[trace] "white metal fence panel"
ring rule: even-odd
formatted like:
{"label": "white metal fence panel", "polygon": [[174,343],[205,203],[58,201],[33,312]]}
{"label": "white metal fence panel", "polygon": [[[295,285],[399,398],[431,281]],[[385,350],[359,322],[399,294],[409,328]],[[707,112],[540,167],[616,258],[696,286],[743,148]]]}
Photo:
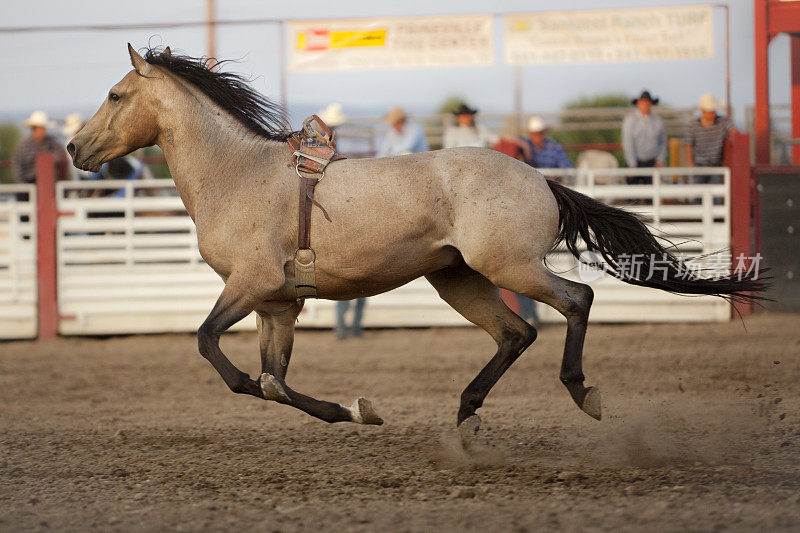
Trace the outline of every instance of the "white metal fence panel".
{"label": "white metal fence panel", "polygon": [[37,334],[36,235],[36,193],[34,185],[5,185],[0,185],[0,339],[34,338]]}
{"label": "white metal fence panel", "polygon": [[[203,262],[198,250],[194,224],[188,216],[170,180],[110,182],[61,182],[56,185],[59,210],[69,214],[58,219],[58,290],[61,319],[59,331],[64,334],[96,334],[193,331],[203,322],[224,284]],[[724,184],[663,183],[657,173],[700,173],[689,169],[624,169],[607,171],[545,170],[547,174],[580,181],[579,190],[613,203],[636,199],[641,203],[632,208],[652,216],[652,226],[663,231],[689,255],[705,253],[729,246],[728,181],[727,169],[703,169],[704,174],[724,175]],[[615,279],[605,278],[592,283],[596,297],[591,319],[605,321],[643,321],[726,320],[730,312],[725,302],[710,298],[687,298],[623,284]],[[403,327],[468,324],[463,318],[445,304],[423,278],[395,290],[369,299],[364,318],[364,326]],[[335,302],[308,299],[299,323],[300,327],[331,327],[335,319]],[[623,177],[635,173],[658,176],[653,185],[598,184],[605,177]],[[563,253],[554,253],[552,259],[553,268],[575,278],[575,263]],[[254,328],[255,320],[251,317],[237,324],[236,328]],[[544,320],[561,319],[549,308],[541,313]]]}
{"label": "white metal fence panel", "polygon": [[[58,218],[58,285],[60,320],[59,332],[63,334],[97,334],[193,331],[203,322],[223,287],[222,281],[203,261],[198,250],[195,228],[176,193],[172,181],[61,182],[56,185],[59,210],[70,214]],[[407,327],[464,325],[469,323],[443,302],[423,278],[369,300],[363,323],[366,327]],[[299,320],[299,327],[331,327],[335,320],[335,302],[308,299]],[[255,328],[255,317],[247,317],[233,328]],[[102,196],[119,191],[118,197]]]}
{"label": "white metal fence panel", "polygon": [[[558,178],[583,193],[613,205],[626,204],[626,209],[640,213],[656,234],[675,244],[679,254],[688,259],[705,255],[709,257],[689,263],[700,265],[710,273],[730,271],[730,169],[721,168],[664,168],[591,170],[587,169],[543,169],[542,173],[551,178]],[[603,322],[724,321],[729,320],[731,311],[728,303],[719,298],[708,296],[682,296],[648,288],[630,285],[608,275],[589,283],[596,294],[589,320]],[[548,262],[554,271],[569,279],[581,281],[577,261],[563,248],[549,255]],[[540,306],[542,320],[546,321],[563,319],[557,312],[547,306]],[[626,177],[646,176],[650,183],[630,185],[626,183]],[[707,177],[718,183],[697,183]]]}

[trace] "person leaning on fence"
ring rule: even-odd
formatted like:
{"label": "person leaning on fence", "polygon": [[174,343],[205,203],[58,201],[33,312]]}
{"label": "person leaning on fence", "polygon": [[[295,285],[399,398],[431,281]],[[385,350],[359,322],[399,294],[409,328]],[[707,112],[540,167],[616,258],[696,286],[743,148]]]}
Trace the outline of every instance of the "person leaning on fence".
{"label": "person leaning on fence", "polygon": [[[667,146],[667,139],[665,127],[661,118],[651,112],[653,106],[658,104],[659,99],[652,96],[646,89],[639,97],[633,99],[632,103],[637,109],[626,115],[622,124],[622,146],[626,162],[630,168],[643,168],[663,166],[665,161]],[[629,184],[642,184],[651,182],[651,178],[647,176],[631,176],[626,179]]]}
{"label": "person leaning on fence", "polygon": [[[684,140],[687,162],[690,166],[701,167],[717,167],[723,165],[724,148],[727,137],[736,131],[728,117],[718,115],[716,110],[723,105],[711,94],[707,93],[700,97],[699,107],[701,113],[700,117],[690,122],[687,128]],[[694,177],[694,183],[722,183],[722,175],[698,175]]]}
{"label": "person leaning on fence", "polygon": [[[66,146],[82,127],[85,123],[81,114],[76,112],[68,115],[65,119],[64,125],[61,130],[63,145]],[[73,165],[68,165],[68,175],[70,180],[77,181],[88,179],[91,172],[79,169]],[[70,191],[71,197],[77,197],[80,191]]]}
{"label": "person leaning on fence", "polygon": [[390,110],[383,118],[383,122],[391,126],[382,142],[381,146],[376,155],[380,157],[395,156],[423,152],[429,150],[429,146],[422,128],[418,125],[409,122],[406,114],[403,109],[396,107]]}
{"label": "person leaning on fence", "polygon": [[333,131],[338,127],[344,124],[347,120],[347,118],[343,111],[342,105],[339,103],[331,103],[325,108],[317,112],[317,116]]}
{"label": "person leaning on fence", "polygon": [[561,145],[553,139],[546,136],[547,131],[547,127],[543,120],[537,116],[529,118],[527,125],[528,136],[524,141],[528,145],[531,156],[524,161],[535,168],[572,168],[572,165]]}
{"label": "person leaning on fence", "polygon": [[18,183],[36,183],[36,159],[39,154],[50,152],[56,155],[57,163],[64,163],[65,151],[64,147],[48,133],[48,129],[56,125],[48,119],[47,115],[44,111],[38,110],[32,113],[29,118],[25,120],[24,125],[30,128],[32,134],[18,143],[14,150],[12,158],[12,179]]}
{"label": "person leaning on fence", "polygon": [[483,147],[489,147],[498,143],[500,136],[492,132],[482,125],[476,122],[475,117],[478,111],[461,102],[457,109],[452,112],[456,118],[456,125],[450,125],[445,130],[443,140],[443,148],[468,147],[466,146]]}
{"label": "person leaning on fence", "polygon": [[[112,180],[140,180],[153,179],[153,176],[147,165],[132,156],[129,155],[114,159],[103,164],[99,172],[90,173],[84,178],[89,181]],[[127,195],[125,189],[111,190],[106,190],[98,188],[93,192],[92,197],[104,197],[123,198]]]}
{"label": "person leaning on fence", "polygon": [[[531,158],[530,149],[526,142],[515,135],[498,135],[476,122],[475,117],[477,110],[462,103],[453,113],[456,118],[456,125],[448,126],[445,130],[443,138],[443,148],[472,147],[492,148],[524,161]],[[512,148],[514,156],[505,149]]]}

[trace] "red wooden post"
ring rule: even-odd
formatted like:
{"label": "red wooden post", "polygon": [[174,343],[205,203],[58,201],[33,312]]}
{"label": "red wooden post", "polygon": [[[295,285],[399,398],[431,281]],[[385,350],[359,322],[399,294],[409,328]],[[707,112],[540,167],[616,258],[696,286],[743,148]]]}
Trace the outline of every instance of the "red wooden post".
{"label": "red wooden post", "polygon": [[517,295],[514,293],[505,289],[500,289],[502,299],[509,308],[515,313],[519,315],[521,312],[521,307]]}
{"label": "red wooden post", "polygon": [[755,163],[770,164],[769,102],[768,50],[770,39],[768,28],[768,0],[754,0],[754,41],[755,63],[755,115],[754,119],[755,141]]}
{"label": "red wooden post", "polygon": [[56,171],[54,153],[44,153],[37,156],[36,165],[37,211],[37,267],[38,289],[38,337],[44,339],[56,338],[58,331],[57,278],[56,239],[57,209],[55,191]]}
{"label": "red wooden post", "polygon": [[[750,258],[753,254],[751,231],[753,225],[753,196],[754,188],[752,178],[752,168],[750,164],[750,140],[748,134],[738,134],[730,137],[729,164],[731,172],[730,196],[731,202],[730,209],[731,217],[730,234],[732,265],[732,270],[736,268],[739,254]],[[751,311],[751,305],[744,303],[736,303],[735,307],[742,316],[748,315]]]}

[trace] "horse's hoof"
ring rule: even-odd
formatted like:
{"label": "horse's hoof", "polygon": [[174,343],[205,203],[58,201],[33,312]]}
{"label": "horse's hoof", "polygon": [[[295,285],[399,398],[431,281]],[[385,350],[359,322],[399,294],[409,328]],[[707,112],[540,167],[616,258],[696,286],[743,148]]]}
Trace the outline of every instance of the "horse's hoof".
{"label": "horse's hoof", "polygon": [[481,423],[481,418],[477,415],[472,415],[460,423],[458,427],[462,445],[465,449],[468,448],[471,443],[476,436]]}
{"label": "horse's hoof", "polygon": [[283,387],[273,375],[265,373],[260,376],[259,383],[265,400],[271,400],[279,402],[289,402],[290,400]]}
{"label": "horse's hoof", "polygon": [[581,407],[583,411],[596,420],[601,420],[601,395],[599,390],[595,387],[588,387],[583,401]]}
{"label": "horse's hoof", "polygon": [[375,411],[372,402],[362,397],[355,400],[352,406],[348,408],[353,422],[370,425],[382,425],[384,422],[380,416]]}

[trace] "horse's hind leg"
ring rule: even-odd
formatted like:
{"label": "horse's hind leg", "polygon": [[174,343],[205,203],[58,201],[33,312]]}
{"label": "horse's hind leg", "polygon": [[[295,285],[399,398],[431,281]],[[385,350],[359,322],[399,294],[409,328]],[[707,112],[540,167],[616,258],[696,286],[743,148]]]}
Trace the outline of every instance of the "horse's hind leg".
{"label": "horse's hind leg", "polygon": [[258,318],[257,322],[261,356],[261,365],[262,373],[270,374],[283,381],[286,375],[292,352],[294,337],[294,325],[303,306],[303,300],[297,300],[290,303],[282,303],[268,304],[258,309]]}
{"label": "horse's hind leg", "polygon": [[359,423],[380,425],[384,422],[374,411],[370,402],[363,398],[358,398],[350,408],[336,403],[317,400],[294,391],[284,382],[293,346],[295,321],[303,305],[300,301],[290,304],[283,303],[269,304],[259,307],[259,331],[262,365],[262,373],[259,382],[264,398],[295,407],[315,417],[328,422],[350,421]]}
{"label": "horse's hind leg", "polygon": [[601,405],[600,394],[597,388],[584,386],[585,377],[582,371],[582,355],[589,314],[593,298],[593,290],[587,285],[563,279],[542,266],[535,269],[525,278],[520,278],[517,269],[515,278],[508,280],[496,280],[504,287],[549,305],[561,313],[567,320],[567,331],[560,375],[561,380],[567,388],[576,404],[585,412],[597,420],[601,419]]}
{"label": "horse's hind leg", "polygon": [[444,300],[467,319],[487,331],[497,343],[498,349],[493,357],[463,391],[457,419],[459,426],[464,422],[471,419],[477,426],[478,418],[473,418],[477,409],[481,407],[485,398],[491,389],[510,366],[536,338],[536,330],[510,310],[501,300],[498,288],[481,274],[463,264],[437,271],[426,277]]}
{"label": "horse's hind leg", "polygon": [[549,283],[538,299],[559,311],[567,320],[567,330],[564,351],[560,373],[560,378],[570,393],[571,397],[582,410],[597,420],[601,420],[601,400],[599,390],[595,387],[584,387],[585,376],[582,371],[582,355],[590,310],[593,299],[593,290],[587,285],[564,279],[548,272]]}

